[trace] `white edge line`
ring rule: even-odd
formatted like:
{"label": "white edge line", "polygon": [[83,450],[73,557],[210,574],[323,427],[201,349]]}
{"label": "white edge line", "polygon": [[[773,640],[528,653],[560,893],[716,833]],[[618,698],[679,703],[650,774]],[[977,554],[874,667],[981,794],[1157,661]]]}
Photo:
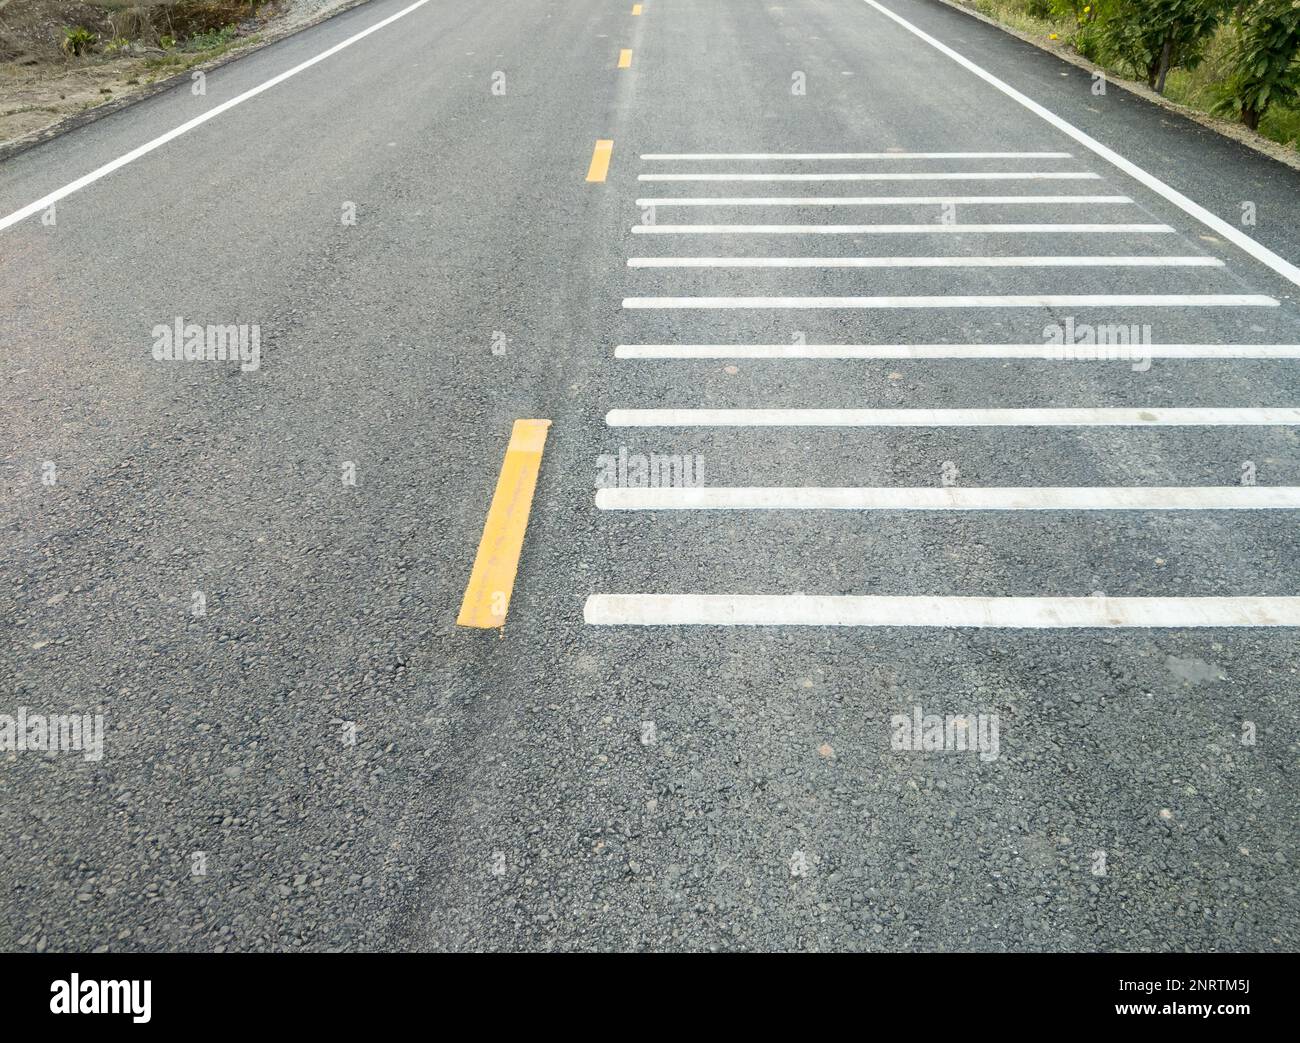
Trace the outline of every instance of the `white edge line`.
{"label": "white edge line", "polygon": [[236,106],[290,78],[387,26],[428,3],[431,0],[415,0],[415,2],[307,60],[287,70],[136,148],[83,176],[44,196],[32,203],[0,219],[0,231],[45,210],[59,201]]}
{"label": "white edge line", "polygon": [[594,501],[600,510],[819,510],[1014,511],[1055,510],[1078,511],[1105,510],[1229,510],[1300,509],[1300,487],[1234,486],[1198,487],[933,487],[701,487],[601,488]]}
{"label": "white edge line", "polygon": [[1167,200],[1294,284],[1300,287],[1300,268],[1279,256],[1173,188],[1104,145],[890,10],[875,0],[862,0],[867,4],[1053,126]]}
{"label": "white edge line", "polygon": [[776,625],[970,627],[1051,629],[1064,628],[1300,626],[1300,597],[979,597],[652,594],[592,594],[584,603],[584,621],[590,625]]}

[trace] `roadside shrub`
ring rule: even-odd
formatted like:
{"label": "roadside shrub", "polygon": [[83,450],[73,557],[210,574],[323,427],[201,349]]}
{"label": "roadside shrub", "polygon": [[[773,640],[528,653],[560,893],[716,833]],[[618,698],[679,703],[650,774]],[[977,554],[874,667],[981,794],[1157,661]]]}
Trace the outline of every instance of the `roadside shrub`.
{"label": "roadside shrub", "polygon": [[253,6],[245,0],[181,0],[170,5],[170,31],[178,37],[190,37],[201,33],[218,31],[247,18],[253,13]]}
{"label": "roadside shrub", "polygon": [[220,28],[196,34],[185,41],[185,51],[197,51],[208,50],[228,43],[235,38],[235,26],[230,25]]}
{"label": "roadside shrub", "polygon": [[63,51],[75,57],[79,57],[89,53],[98,41],[98,35],[85,27],[77,26],[75,27],[64,27],[62,36],[61,47]]}
{"label": "roadside shrub", "polygon": [[1069,44],[1082,56],[1118,77],[1133,76],[1181,105],[1235,119],[1272,140],[1300,149],[1300,0],[964,0],[997,21]]}
{"label": "roadside shrub", "polygon": [[1080,26],[1098,24],[1108,20],[1115,9],[1129,0],[1048,0],[1054,16],[1061,19],[1072,19]]}
{"label": "roadside shrub", "polygon": [[104,10],[112,32],[113,37],[128,40],[152,41],[156,39],[160,25],[165,21],[166,9],[171,5],[169,0],[88,0],[92,5]]}
{"label": "roadside shrub", "polygon": [[1300,91],[1300,0],[1256,0],[1253,4],[1239,9],[1236,17],[1237,41],[1232,53],[1232,70],[1214,110],[1221,114],[1235,115],[1250,130],[1257,130],[1261,119],[1272,105],[1294,104]]}
{"label": "roadside shrub", "polygon": [[1068,18],[1078,22],[1083,21],[1083,8],[1088,5],[1086,0],[1045,0],[1050,12],[1049,17]]}
{"label": "roadside shrub", "polygon": [[221,30],[254,14],[260,4],[244,0],[88,0],[92,5],[105,11],[114,37],[158,43],[165,37],[180,40]]}
{"label": "roadside shrub", "polygon": [[1103,32],[1095,23],[1086,22],[1081,24],[1074,38],[1074,45],[1079,54],[1085,58],[1097,64],[1104,64],[1105,50]]}

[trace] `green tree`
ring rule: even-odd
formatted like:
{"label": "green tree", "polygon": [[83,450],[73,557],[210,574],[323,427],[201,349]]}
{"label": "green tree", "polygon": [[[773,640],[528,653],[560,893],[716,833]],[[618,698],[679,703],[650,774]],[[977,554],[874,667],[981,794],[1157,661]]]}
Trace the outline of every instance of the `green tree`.
{"label": "green tree", "polygon": [[1241,4],[1236,15],[1237,40],[1232,52],[1233,68],[1215,112],[1234,115],[1250,129],[1256,130],[1262,117],[1272,104],[1294,102],[1300,91],[1300,0],[1255,0],[1250,4]]}
{"label": "green tree", "polygon": [[1102,28],[1103,45],[1122,64],[1144,76],[1152,90],[1163,93],[1168,72],[1176,68],[1192,69],[1202,60],[1204,43],[1215,31],[1231,9],[1234,0],[1120,0],[1110,12]]}

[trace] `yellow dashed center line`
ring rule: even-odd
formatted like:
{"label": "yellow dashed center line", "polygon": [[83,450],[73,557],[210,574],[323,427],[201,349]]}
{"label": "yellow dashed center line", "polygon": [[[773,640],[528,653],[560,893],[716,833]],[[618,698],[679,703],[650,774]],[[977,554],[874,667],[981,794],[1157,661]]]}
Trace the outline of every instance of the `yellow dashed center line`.
{"label": "yellow dashed center line", "polygon": [[586,182],[605,182],[612,154],[613,140],[601,139],[596,142],[591,161],[586,177]]}
{"label": "yellow dashed center line", "polygon": [[630,67],[632,59],[632,49],[621,49],[618,61],[618,68],[622,69]]}
{"label": "yellow dashed center line", "polygon": [[642,11],[642,4],[638,3],[632,6],[631,11],[632,16],[637,16],[641,15]]}
{"label": "yellow dashed center line", "polygon": [[516,575],[550,420],[520,419],[515,422],[457,620],[457,625],[480,628],[501,628],[504,624]]}

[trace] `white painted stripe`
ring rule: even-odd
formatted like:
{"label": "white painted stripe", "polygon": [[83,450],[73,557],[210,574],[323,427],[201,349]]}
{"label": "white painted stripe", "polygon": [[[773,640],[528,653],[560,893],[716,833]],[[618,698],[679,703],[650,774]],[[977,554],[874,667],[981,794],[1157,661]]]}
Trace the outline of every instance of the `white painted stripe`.
{"label": "white painted stripe", "polygon": [[1223,261],[1209,256],[1147,256],[1028,256],[832,257],[636,257],[627,259],[627,267],[636,268],[927,268],[950,267],[959,268],[1116,267],[1223,267]]}
{"label": "white painted stripe", "polygon": [[29,217],[42,212],[59,201],[242,103],[264,92],[402,18],[426,4],[430,0],[415,0],[415,2],[305,61],[226,101],[77,179],[0,219],[0,231]]}
{"label": "white painted stripe", "polygon": [[876,0],[863,0],[870,6],[1056,128],[1170,202],[1294,284],[1300,285],[1300,268],[1277,255],[1246,235],[1233,225],[1215,215],[1036,102],[887,8]]}
{"label": "white painted stripe", "polygon": [[596,506],[603,510],[915,510],[925,511],[1016,510],[1225,510],[1300,509],[1300,487],[1229,486],[1221,487],[783,487],[612,488],[597,490]]}
{"label": "white painted stripe", "polygon": [[931,152],[909,153],[903,152],[819,153],[707,153],[641,154],[640,159],[644,161],[782,160],[905,160],[928,159],[1015,159],[1024,158],[1047,159],[1063,159],[1072,158],[1069,152]]}
{"label": "white painted stripe", "polygon": [[1100,180],[1100,175],[1089,172],[903,172],[889,173],[867,172],[830,172],[814,174],[786,173],[752,173],[716,172],[712,173],[659,174],[639,174],[637,180],[645,182],[693,181],[744,182],[825,182],[848,181],[965,181],[1032,180]]}
{"label": "white painted stripe", "polygon": [[1135,234],[1167,234],[1176,231],[1169,225],[1146,223],[1050,224],[1039,223],[1023,224],[964,224],[935,222],[927,224],[859,225],[824,224],[772,225],[746,225],[696,224],[692,225],[638,224],[630,227],[633,234],[847,234],[1031,234],[1035,233],[1056,234],[1114,233]]}
{"label": "white painted stripe", "polygon": [[951,204],[958,205],[1078,204],[1083,205],[1132,204],[1131,197],[1120,195],[1025,195],[1009,196],[975,195],[971,196],[820,196],[798,197],[646,197],[635,200],[636,207],[701,206],[902,206]]}
{"label": "white painted stripe", "polygon": [[849,345],[741,344],[698,345],[692,344],[638,344],[616,346],[615,357],[622,359],[1010,359],[1041,359],[1057,361],[1131,361],[1135,358],[1231,359],[1235,358],[1254,359],[1300,358],[1300,345],[1221,345],[1205,344],[1113,345],[1064,347],[1060,345],[1026,344]]}
{"label": "white painted stripe", "polygon": [[785,409],[617,409],[609,411],[605,420],[609,426],[699,427],[703,426],[920,427],[1159,426],[1288,426],[1300,424],[1300,408],[1278,407],[1223,408],[1209,407],[1153,407],[1145,409],[1130,408],[844,409],[799,408]]}
{"label": "white painted stripe", "polygon": [[594,594],[584,604],[584,621],[591,625],[761,625],[955,627],[1056,629],[1063,628],[1300,626],[1300,597],[979,597],[652,594]]}
{"label": "white painted stripe", "polygon": [[1183,295],[1166,294],[1162,295],[1046,295],[834,297],[626,297],[621,304],[626,309],[893,309],[1096,307],[1273,307],[1279,305],[1275,299],[1261,295],[1230,294]]}

